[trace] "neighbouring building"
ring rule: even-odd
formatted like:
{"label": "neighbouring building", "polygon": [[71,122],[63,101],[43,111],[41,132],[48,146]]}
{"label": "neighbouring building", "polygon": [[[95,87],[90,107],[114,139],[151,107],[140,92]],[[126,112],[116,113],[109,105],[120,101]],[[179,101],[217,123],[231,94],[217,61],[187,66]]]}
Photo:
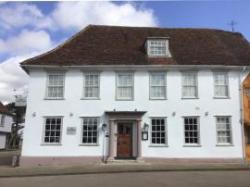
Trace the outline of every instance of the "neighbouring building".
{"label": "neighbouring building", "polygon": [[13,122],[13,116],[5,106],[0,102],[0,149],[6,149],[7,147],[8,140],[11,133],[12,126]]}
{"label": "neighbouring building", "polygon": [[14,149],[21,148],[23,137],[23,130],[25,123],[26,102],[26,96],[24,95],[15,95],[15,102],[10,103],[6,105],[7,109],[13,114],[13,118],[15,120],[13,122],[11,136],[10,136],[8,145],[10,149]]}
{"label": "neighbouring building", "polygon": [[48,52],[22,62],[21,66],[30,76],[29,92],[27,100],[27,106],[23,145],[20,165],[71,164],[88,163],[104,161],[113,161],[117,159],[132,159],[148,161],[167,161],[175,160],[211,162],[240,162],[246,159],[246,140],[244,134],[244,128],[243,83],[249,72],[250,58],[250,48],[247,40],[239,33],[210,29],[180,29],[133,27],[99,26],[90,25],[78,33],[63,44]]}

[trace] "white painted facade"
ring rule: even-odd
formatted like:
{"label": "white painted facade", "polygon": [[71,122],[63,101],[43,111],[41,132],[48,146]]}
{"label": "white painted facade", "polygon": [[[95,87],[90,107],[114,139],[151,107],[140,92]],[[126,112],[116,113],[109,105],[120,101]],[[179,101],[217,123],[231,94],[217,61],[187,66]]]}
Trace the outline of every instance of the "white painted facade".
{"label": "white painted facade", "polygon": [[[24,132],[24,138],[22,152],[22,157],[63,157],[88,156],[101,157],[108,154],[108,140],[101,128],[103,123],[109,124],[108,118],[104,115],[105,111],[141,111],[147,111],[142,118],[141,125],[147,124],[151,124],[150,117],[165,117],[167,120],[167,146],[151,146],[150,141],[150,127],[149,130],[149,139],[145,141],[141,140],[142,157],[147,158],[243,158],[243,136],[241,126],[241,117],[240,106],[241,108],[240,83],[244,77],[241,74],[241,70],[229,70],[228,74],[229,80],[229,99],[214,99],[214,88],[213,71],[206,69],[197,70],[198,76],[198,99],[182,99],[182,90],[181,71],[177,69],[175,70],[166,70],[167,84],[167,100],[149,100],[149,71],[143,69],[134,71],[134,100],[130,101],[116,101],[116,71],[110,70],[104,70],[100,72],[100,99],[94,100],[87,100],[81,99],[83,95],[83,74],[81,70],[71,69],[67,69],[65,73],[64,100],[45,100],[47,73],[43,70],[30,70],[30,75],[29,94],[27,100],[26,122]],[[45,116],[63,116],[63,128],[61,142],[59,145],[49,145],[43,144],[43,129]],[[81,117],[93,117],[100,117],[98,142],[98,146],[85,146],[81,145]],[[183,116],[198,116],[200,123],[200,146],[184,146],[184,129]],[[217,145],[215,116],[219,115],[226,116],[231,116],[232,124],[232,145],[228,146],[221,146]],[[76,127],[76,135],[66,135],[66,127]]]}
{"label": "white painted facade", "polygon": [[7,134],[9,134],[11,131],[12,124],[13,122],[13,118],[9,115],[4,114],[0,114],[0,123],[1,121],[0,128],[0,149],[4,149],[6,148]]}

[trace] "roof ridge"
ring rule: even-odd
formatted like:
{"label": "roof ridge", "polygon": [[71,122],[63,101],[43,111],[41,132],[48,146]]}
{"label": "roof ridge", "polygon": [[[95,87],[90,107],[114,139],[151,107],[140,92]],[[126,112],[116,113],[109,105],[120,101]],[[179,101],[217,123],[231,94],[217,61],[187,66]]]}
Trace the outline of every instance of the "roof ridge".
{"label": "roof ridge", "polygon": [[153,27],[149,26],[130,26],[120,25],[122,26],[116,25],[100,25],[94,24],[90,24],[87,26],[91,28],[94,27],[99,28],[103,27],[112,28],[120,28],[137,29],[150,29],[167,30],[200,30],[217,31],[224,32],[233,34],[237,33],[241,33],[239,32],[234,32],[230,31],[217,28],[205,28],[199,27],[201,28],[196,27],[198,28],[190,27],[167,27],[151,26]]}

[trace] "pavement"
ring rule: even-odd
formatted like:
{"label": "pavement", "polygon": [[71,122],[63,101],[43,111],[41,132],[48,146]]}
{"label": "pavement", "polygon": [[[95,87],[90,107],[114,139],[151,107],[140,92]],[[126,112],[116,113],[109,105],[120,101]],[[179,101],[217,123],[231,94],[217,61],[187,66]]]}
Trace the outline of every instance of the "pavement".
{"label": "pavement", "polygon": [[169,172],[144,172],[136,173],[132,172],[128,173],[114,173],[79,175],[47,176],[25,177],[0,178],[0,186],[3,187],[56,187],[58,186],[63,187],[107,187],[164,187],[168,186],[173,187],[236,187],[249,187],[249,181],[250,171],[191,171],[187,172],[179,171],[173,171]]}
{"label": "pavement", "polygon": [[188,164],[183,165],[177,164],[167,164],[161,163],[157,164],[143,163],[138,164],[102,164],[75,166],[65,167],[67,166],[59,166],[47,167],[43,166],[26,168],[24,167],[18,167],[12,168],[14,167],[0,166],[0,178],[11,177],[23,177],[46,176],[71,175],[95,174],[126,173],[131,172],[135,173],[146,172],[181,172],[186,171],[184,172],[199,171],[250,171],[250,165],[248,164]]}

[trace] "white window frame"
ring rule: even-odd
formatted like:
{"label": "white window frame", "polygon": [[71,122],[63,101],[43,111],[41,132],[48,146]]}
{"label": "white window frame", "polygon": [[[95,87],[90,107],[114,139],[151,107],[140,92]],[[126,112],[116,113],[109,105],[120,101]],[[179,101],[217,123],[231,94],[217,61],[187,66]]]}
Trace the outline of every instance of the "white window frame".
{"label": "white window frame", "polygon": [[[42,141],[42,145],[61,145],[62,140],[63,124],[63,116],[44,116],[43,119],[44,117],[43,121],[44,119],[43,126]],[[45,135],[46,131],[46,120],[49,119],[53,119],[53,118],[57,119],[57,118],[61,119],[60,130],[60,137],[59,142],[47,142],[45,141],[46,133]]]}
{"label": "white window frame", "polygon": [[[200,117],[198,116],[184,116],[183,119],[183,124],[184,140],[184,146],[190,147],[195,146],[201,146],[201,142],[200,129]],[[186,143],[186,142],[185,138],[186,140],[185,131],[186,133],[185,127],[186,123],[185,125],[185,119],[188,118],[196,118],[197,122],[197,130],[196,130],[198,134],[197,135],[198,142],[196,143]]]}
{"label": "white window frame", "polygon": [[[228,72],[218,71],[219,72],[215,71],[217,72],[213,72],[213,76],[214,88],[214,98],[228,98],[230,97],[229,88],[229,81]],[[226,89],[227,95],[224,96],[220,95],[216,95],[216,88],[217,86],[221,86],[226,87]],[[225,77],[226,84],[220,85],[222,84],[216,84],[216,76],[218,75],[224,75]]]}
{"label": "white window frame", "polygon": [[[167,97],[167,77],[165,72],[150,72],[149,77],[149,98],[152,100],[165,100]],[[164,84],[163,86],[161,85],[152,85],[151,79],[152,81],[152,76],[154,76],[155,75],[163,75],[164,77]],[[162,97],[156,97],[152,96],[152,88],[154,87],[162,87],[164,88],[164,96]]]}
{"label": "white window frame", "polygon": [[[150,139],[150,146],[155,147],[161,147],[168,146],[168,128],[167,121],[167,117],[150,117],[150,137],[149,135]],[[164,120],[165,130],[165,143],[153,143],[152,140],[153,126],[152,121],[154,120]]]}
{"label": "white window frame", "polygon": [[[232,117],[228,115],[223,116],[225,115],[221,116],[215,116],[216,132],[216,141],[218,146],[231,146],[233,145],[233,141],[232,126]],[[230,142],[219,142],[219,138],[218,133],[219,129],[218,131],[218,125],[217,118],[228,118],[229,120],[229,128],[230,126],[229,132],[230,138]],[[227,131],[226,129],[225,131]]]}
{"label": "white window frame", "polygon": [[[130,100],[134,100],[134,73],[132,72],[116,72],[116,100],[125,100],[129,101]],[[117,79],[119,79],[119,75],[128,75],[132,77],[132,85],[130,86],[122,86],[118,85],[119,80]],[[131,87],[132,89],[131,97],[124,98],[120,98],[118,95],[118,89],[122,87]]]}
{"label": "white window frame", "polygon": [[[81,128],[80,141],[80,145],[85,146],[99,146],[99,135],[100,121],[100,117],[94,117],[96,116],[92,117],[86,116],[87,117],[83,116],[85,117],[81,117]],[[91,119],[89,118],[93,119],[97,119],[97,127],[96,134],[97,132],[96,139],[96,143],[83,143],[82,138],[83,140],[83,134],[84,130],[83,127],[84,119]]]}
{"label": "white window frame", "polygon": [[[64,99],[65,85],[65,73],[59,72],[48,72],[47,74],[46,89],[46,97],[44,98],[54,100],[60,99],[58,100],[63,99]],[[49,94],[49,87],[54,87],[52,86],[54,85],[49,85],[49,76],[54,76],[52,75],[59,76],[63,76],[63,83],[62,88],[63,86],[62,93],[63,91],[62,96],[63,97],[50,97]],[[55,87],[60,87],[62,86],[53,86]]]}
{"label": "white window frame", "polygon": [[[167,38],[148,38],[147,41],[147,53],[149,57],[171,57],[170,53],[168,47],[169,49],[169,39]],[[165,49],[165,54],[161,53],[160,55],[160,53],[156,54],[152,53],[151,49],[152,45],[152,42],[165,42],[165,46],[166,50]]]}
{"label": "white window frame", "polygon": [[[197,72],[193,72],[185,71],[186,72],[182,72],[182,77],[181,75],[182,79],[182,99],[198,99],[198,74]],[[184,80],[187,75],[194,75],[195,77],[195,85],[184,85]],[[193,96],[184,96],[184,90],[185,88],[183,87],[189,87],[187,86],[191,87],[195,87],[195,95]]]}
{"label": "white window frame", "polygon": [[[93,100],[101,98],[100,97],[100,73],[96,72],[84,72],[83,75],[83,94],[82,98],[85,99]],[[86,76],[87,76],[89,75],[97,75],[98,77],[98,83],[97,87],[98,93],[96,97],[86,97],[85,95],[86,87],[85,82],[86,84]],[[92,88],[95,86],[90,87]]]}

